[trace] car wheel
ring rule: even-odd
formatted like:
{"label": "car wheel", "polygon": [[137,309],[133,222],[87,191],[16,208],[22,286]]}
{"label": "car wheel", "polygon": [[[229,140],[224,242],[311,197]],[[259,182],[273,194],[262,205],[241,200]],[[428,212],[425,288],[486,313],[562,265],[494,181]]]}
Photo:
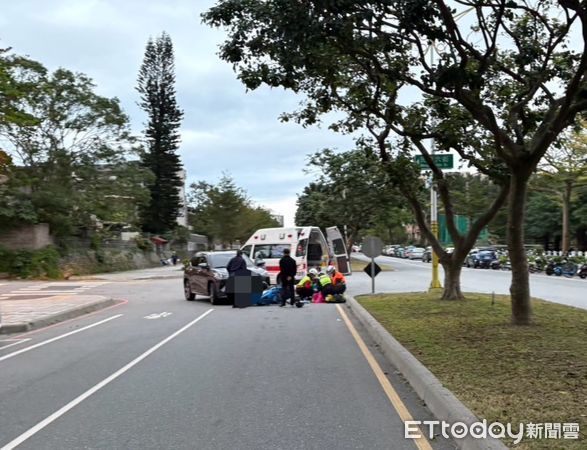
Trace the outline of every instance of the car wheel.
{"label": "car wheel", "polygon": [[209,286],[208,291],[210,299],[210,304],[213,305],[217,305],[218,303],[218,295],[216,286],[212,283]]}
{"label": "car wheel", "polygon": [[184,280],[184,291],[185,299],[188,301],[192,301],[194,300],[196,295],[191,291],[191,288],[188,280]]}

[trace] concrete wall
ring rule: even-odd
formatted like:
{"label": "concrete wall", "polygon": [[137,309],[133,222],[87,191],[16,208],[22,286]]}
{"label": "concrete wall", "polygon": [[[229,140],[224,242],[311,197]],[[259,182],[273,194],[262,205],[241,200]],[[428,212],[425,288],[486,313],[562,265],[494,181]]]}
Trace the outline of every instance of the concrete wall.
{"label": "concrete wall", "polygon": [[21,226],[21,227],[6,231],[0,234],[0,246],[4,247],[10,250],[21,250],[19,249],[34,250],[45,247],[54,243],[52,236],[50,235],[49,224],[44,224],[29,225]]}

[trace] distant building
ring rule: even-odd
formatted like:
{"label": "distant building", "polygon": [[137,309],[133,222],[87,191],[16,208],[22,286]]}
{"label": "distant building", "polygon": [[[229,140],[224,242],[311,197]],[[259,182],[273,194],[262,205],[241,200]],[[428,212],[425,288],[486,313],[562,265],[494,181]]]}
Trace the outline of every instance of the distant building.
{"label": "distant building", "polygon": [[284,217],[283,215],[271,214],[271,217],[278,222],[279,226],[282,227],[284,226]]}

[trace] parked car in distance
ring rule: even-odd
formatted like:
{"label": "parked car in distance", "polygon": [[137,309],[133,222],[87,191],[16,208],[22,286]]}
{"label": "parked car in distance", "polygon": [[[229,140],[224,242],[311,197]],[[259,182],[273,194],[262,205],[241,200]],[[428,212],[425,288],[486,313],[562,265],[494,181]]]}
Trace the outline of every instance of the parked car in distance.
{"label": "parked car in distance", "polygon": [[411,260],[419,259],[422,260],[425,249],[420,247],[414,247],[410,252],[408,258]]}
{"label": "parked car in distance", "polygon": [[394,251],[394,246],[392,245],[385,245],[382,250],[382,254],[386,256],[392,256]]}
{"label": "parked car in distance", "polygon": [[[219,251],[217,252],[198,252],[191,258],[190,263],[185,269],[183,281],[184,285],[184,292],[186,300],[194,300],[197,295],[209,296],[211,304],[217,304],[220,300],[227,299],[226,286],[226,282],[229,276],[227,269],[228,262],[236,255],[236,251]],[[243,257],[252,276],[257,276],[261,277],[268,287],[269,283],[269,274],[263,267],[257,267],[247,255],[243,253]]]}
{"label": "parked car in distance", "polygon": [[416,247],[414,246],[407,246],[403,254],[403,258],[407,258],[409,259],[411,251]]}
{"label": "parked car in distance", "polygon": [[497,260],[497,256],[496,252],[492,249],[482,249],[470,252],[468,256],[465,263],[467,267],[482,268],[489,268],[493,261]]}
{"label": "parked car in distance", "polygon": [[431,262],[432,260],[432,247],[430,246],[428,247],[427,247],[422,256],[422,261],[425,262]]}
{"label": "parked car in distance", "polygon": [[360,252],[361,250],[361,246],[357,244],[353,244],[355,245],[352,245],[352,252]]}

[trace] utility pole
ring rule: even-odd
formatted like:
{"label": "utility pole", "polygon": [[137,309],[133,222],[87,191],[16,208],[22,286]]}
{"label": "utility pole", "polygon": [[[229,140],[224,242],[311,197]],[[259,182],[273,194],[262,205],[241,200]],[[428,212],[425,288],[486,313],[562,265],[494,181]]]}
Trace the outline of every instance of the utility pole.
{"label": "utility pole", "polygon": [[[435,238],[438,238],[438,226],[437,195],[435,187],[433,171],[431,172],[430,187],[430,196],[431,210],[430,219],[431,231]],[[436,252],[432,248],[432,278],[430,286],[430,289],[435,289],[442,288],[439,278],[439,258]],[[432,41],[429,46],[430,52],[431,67],[433,66],[434,60],[434,44]],[[436,149],[434,138],[431,139],[431,153],[434,154]]]}

